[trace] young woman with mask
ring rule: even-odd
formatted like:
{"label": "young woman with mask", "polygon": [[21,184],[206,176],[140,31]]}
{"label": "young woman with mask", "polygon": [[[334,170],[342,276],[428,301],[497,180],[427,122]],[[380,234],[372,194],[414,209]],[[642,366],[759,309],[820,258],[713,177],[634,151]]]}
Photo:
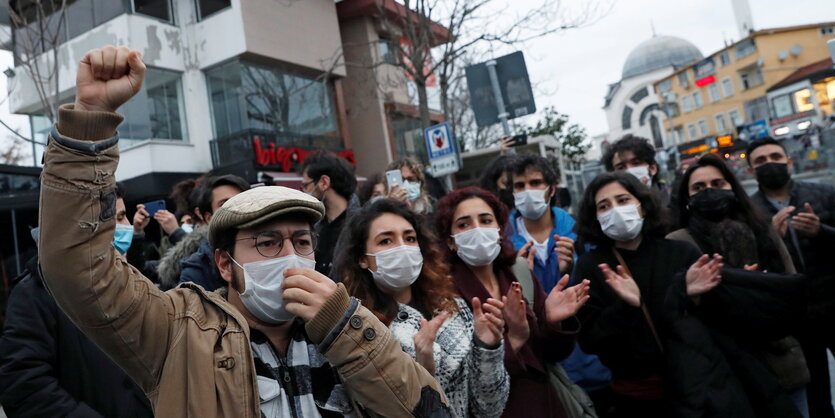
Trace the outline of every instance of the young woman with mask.
{"label": "young woman with mask", "polygon": [[658,195],[632,175],[624,172],[599,174],[587,187],[579,210],[576,232],[583,241],[596,247],[580,257],[573,273],[575,279],[590,279],[590,300],[579,314],[583,328],[578,339],[584,351],[594,354],[613,372],[613,408],[615,417],[667,417],[663,397],[664,358],[661,339],[656,324],[661,324],[665,315],[663,304],[668,289],[674,280],[686,280],[688,296],[696,296],[716,286],[721,278],[721,257],[717,256],[710,261],[691,244],[663,239],[665,227]]}
{"label": "young woman with mask", "polygon": [[425,215],[433,213],[436,201],[426,192],[426,182],[422,166],[415,160],[411,158],[404,158],[393,161],[387,166],[386,171],[395,170],[400,170],[404,183],[405,184],[391,187],[386,183],[387,197],[407,203],[411,209],[420,214]]}
{"label": "young woman with mask", "polygon": [[504,323],[500,298],[471,298],[472,309],[455,292],[448,269],[439,250],[433,233],[427,229],[424,218],[408,208],[407,204],[389,199],[382,199],[357,212],[342,234],[340,241],[342,251],[337,260],[336,269],[349,293],[358,298],[384,323],[388,325],[404,350],[434,375],[445,392],[456,417],[499,417],[504,408],[510,388],[510,380],[503,363],[505,347],[503,341]]}
{"label": "young woman with mask", "polygon": [[[667,238],[692,243],[704,252],[721,254],[728,266],[774,273],[795,274],[795,269],[790,254],[770,222],[766,221],[754,207],[752,202],[739,182],[720,157],[707,153],[685,172],[677,198],[682,204],[679,209],[679,218],[682,228],[669,234]],[[808,416],[805,388],[809,381],[809,374],[799,343],[792,337],[785,337],[762,344],[753,344],[756,355],[769,367],[783,388],[804,416]]]}
{"label": "young woman with mask", "polygon": [[503,315],[507,325],[505,336],[506,345],[504,363],[511,377],[510,394],[503,415],[507,417],[528,416],[566,417],[566,412],[548,378],[547,365],[563,359],[572,351],[579,323],[572,317],[588,298],[588,282],[566,289],[568,278],[567,274],[547,296],[536,278],[529,280],[533,289],[527,289],[534,295],[532,306],[528,306],[523,295],[523,289],[511,269],[516,261],[516,253],[508,239],[502,237],[502,230],[507,228],[507,209],[494,194],[475,186],[455,191],[441,199],[436,217],[438,234],[445,239],[446,261],[452,265],[453,280],[458,291],[467,302],[475,298],[481,300],[500,299],[504,302]]}

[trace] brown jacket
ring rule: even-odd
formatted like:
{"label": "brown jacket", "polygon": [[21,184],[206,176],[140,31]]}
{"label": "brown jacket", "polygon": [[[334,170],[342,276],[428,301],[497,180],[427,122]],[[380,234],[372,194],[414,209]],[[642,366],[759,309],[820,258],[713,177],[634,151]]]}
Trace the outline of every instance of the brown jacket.
{"label": "brown jacket", "polygon": [[[74,111],[71,105],[61,108],[56,133],[54,129],[45,155],[40,202],[40,259],[43,278],[59,305],[78,326],[134,379],[149,397],[158,416],[234,417],[260,417],[259,398],[247,321],[220,293],[208,292],[195,285],[186,285],[163,293],[118,255],[113,246],[115,205],[114,175],[119,155],[115,130],[123,118],[116,113]],[[338,289],[321,310],[306,326],[307,334],[337,371],[360,415],[407,416],[434,413],[447,414],[446,400],[436,381],[403,351],[386,326],[348,295],[340,284]]]}

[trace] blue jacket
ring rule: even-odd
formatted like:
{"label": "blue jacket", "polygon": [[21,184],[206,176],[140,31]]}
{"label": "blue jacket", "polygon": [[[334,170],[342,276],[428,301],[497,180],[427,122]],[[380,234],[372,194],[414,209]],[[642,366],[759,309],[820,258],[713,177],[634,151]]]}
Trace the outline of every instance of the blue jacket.
{"label": "blue jacket", "polygon": [[[565,211],[557,207],[552,207],[554,222],[554,227],[550,234],[547,263],[543,263],[539,257],[535,257],[534,274],[541,284],[546,293],[550,293],[562,275],[572,273],[569,271],[560,273],[558,256],[554,250],[555,246],[553,235],[564,236],[576,240],[576,235],[573,231],[575,220]],[[560,362],[568,375],[573,381],[587,391],[591,391],[608,387],[611,383],[611,372],[602,364],[597,356],[583,352],[578,344],[571,355]],[[517,251],[528,242],[516,229],[517,220],[521,215],[515,208],[510,215],[510,237],[514,247]]]}
{"label": "blue jacket", "polygon": [[[556,284],[562,274],[567,274],[571,271],[560,272],[558,257],[554,250],[556,244],[553,239],[553,235],[564,236],[576,240],[576,235],[573,231],[575,220],[567,212],[560,208],[556,207],[551,207],[554,220],[554,227],[549,236],[548,255],[547,263],[543,263],[539,257],[535,257],[534,274],[540,282],[545,292],[549,293]],[[518,251],[528,242],[516,229],[517,220],[521,215],[515,208],[510,215],[510,237],[515,249]]]}

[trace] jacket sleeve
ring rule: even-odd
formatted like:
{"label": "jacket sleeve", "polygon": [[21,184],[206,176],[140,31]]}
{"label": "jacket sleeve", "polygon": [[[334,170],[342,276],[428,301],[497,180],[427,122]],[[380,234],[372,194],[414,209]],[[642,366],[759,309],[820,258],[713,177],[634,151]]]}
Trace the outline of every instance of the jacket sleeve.
{"label": "jacket sleeve", "polygon": [[360,407],[376,415],[390,417],[422,416],[445,417],[450,416],[445,395],[436,380],[401,348],[400,344],[388,328],[356,299],[350,297],[341,282],[336,291],[313,319],[306,324],[306,330],[311,341],[319,345],[319,349],[336,369],[352,400]]}
{"label": "jacket sleeve", "polygon": [[43,417],[70,416],[98,417],[102,416],[83,402],[79,401],[62,387],[56,369],[58,360],[57,333],[57,316],[61,314],[54,302],[44,289],[38,289],[35,280],[31,276],[15,287],[11,294],[7,308],[4,333],[0,341],[0,403],[9,416]]}
{"label": "jacket sleeve", "polygon": [[170,341],[171,319],[175,314],[172,299],[158,289],[118,254],[111,243],[114,235],[116,190],[114,177],[119,157],[115,128],[123,119],[116,113],[76,111],[69,104],[60,108],[58,126],[53,129],[45,156],[41,185],[39,222],[41,229],[39,252],[43,279],[59,306],[80,329],[134,379],[146,393],[155,391]]}
{"label": "jacket sleeve", "polygon": [[504,354],[505,348],[503,340],[497,348],[486,348],[473,335],[473,346],[468,360],[469,386],[469,403],[471,415],[479,417],[498,417],[503,414],[510,390],[510,378],[504,364]]}

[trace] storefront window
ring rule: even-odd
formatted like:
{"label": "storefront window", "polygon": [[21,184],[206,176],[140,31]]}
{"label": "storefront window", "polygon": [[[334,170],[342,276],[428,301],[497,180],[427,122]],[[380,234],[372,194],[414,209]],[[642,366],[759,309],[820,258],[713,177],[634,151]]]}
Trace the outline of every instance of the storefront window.
{"label": "storefront window", "polygon": [[795,112],[792,107],[791,98],[789,94],[779,96],[772,98],[772,107],[775,118],[779,118],[791,115]]}
{"label": "storefront window", "polygon": [[119,128],[120,140],[120,146],[128,146],[147,139],[176,140],[186,140],[185,122],[183,118],[185,114],[180,73],[156,69],[148,69],[145,81],[141,91],[118,110],[125,116],[125,120]]}
{"label": "storefront window", "polygon": [[795,108],[798,113],[807,111],[814,110],[814,102],[813,104],[811,93],[809,89],[804,89],[793,93],[794,103]]}
{"label": "storefront window", "polygon": [[275,67],[269,67],[238,61],[234,61],[206,72],[211,100],[215,137],[219,138],[231,135],[246,129],[266,130],[276,133],[339,137],[330,83],[297,74]]}
{"label": "storefront window", "polygon": [[421,124],[419,119],[398,113],[391,114],[392,126],[394,133],[396,149],[395,151],[397,158],[410,157],[424,163],[428,162]]}

